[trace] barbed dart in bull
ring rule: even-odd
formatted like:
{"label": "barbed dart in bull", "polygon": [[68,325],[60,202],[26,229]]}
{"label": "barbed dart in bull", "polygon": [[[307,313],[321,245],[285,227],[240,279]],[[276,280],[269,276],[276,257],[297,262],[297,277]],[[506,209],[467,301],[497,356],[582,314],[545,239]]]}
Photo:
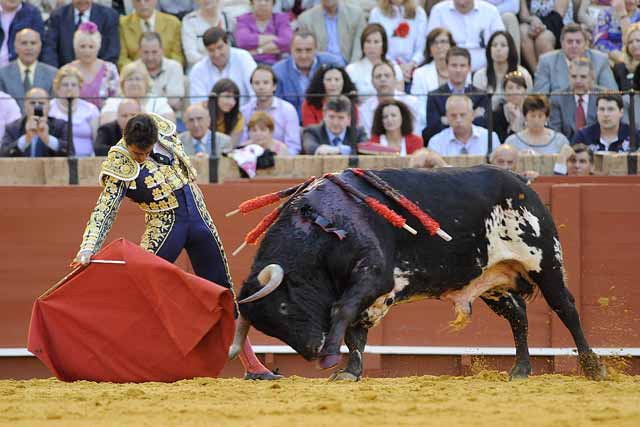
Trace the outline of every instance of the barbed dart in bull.
{"label": "barbed dart in bull", "polygon": [[238,209],[226,213],[225,217],[230,217],[239,213],[246,214],[250,212],[272,204],[292,195],[299,189],[307,186],[317,178],[313,175],[301,184],[296,185],[280,191],[258,196],[243,202],[238,206]]}

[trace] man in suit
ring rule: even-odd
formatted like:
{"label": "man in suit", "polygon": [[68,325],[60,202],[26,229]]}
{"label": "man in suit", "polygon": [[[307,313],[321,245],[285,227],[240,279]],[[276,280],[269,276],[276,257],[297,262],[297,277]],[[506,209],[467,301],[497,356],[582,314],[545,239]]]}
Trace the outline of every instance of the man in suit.
{"label": "man in suit", "polygon": [[342,57],[327,53],[323,53],[317,52],[317,45],[315,36],[311,32],[305,31],[297,31],[294,35],[291,44],[291,56],[276,63],[273,68],[278,80],[275,96],[285,100],[292,104],[296,109],[299,118],[301,115],[301,106],[305,96],[310,80],[320,66],[326,64],[340,66],[346,65]]}
{"label": "man in suit", "polygon": [[131,14],[120,18],[120,54],[118,60],[118,65],[121,70],[124,65],[130,62],[138,59],[139,41],[143,32],[157,32],[161,37],[165,56],[178,62],[184,66],[185,62],[182,50],[181,41],[181,25],[179,20],[174,16],[155,10],[157,0],[133,0],[133,4],[135,11]]}
{"label": "man in suit", "polygon": [[606,55],[593,49],[588,49],[587,36],[579,24],[568,24],[561,31],[561,49],[546,53],[540,56],[537,69],[534,75],[534,92],[548,93],[561,90],[569,86],[569,74],[568,65],[574,58],[587,57],[593,65],[596,85],[612,90],[618,90],[617,85]]}
{"label": "man in suit", "polygon": [[447,100],[451,94],[455,94],[476,93],[469,96],[473,105],[473,123],[478,126],[486,127],[486,114],[490,114],[489,99],[482,90],[472,85],[466,85],[468,75],[471,69],[471,56],[468,50],[463,48],[451,47],[447,53],[446,62],[448,73],[448,82],[437,89],[429,93],[427,100],[427,125],[422,132],[423,139],[426,147],[430,138],[449,126],[446,111],[446,104]]}
{"label": "man in suit", "polygon": [[122,100],[118,107],[116,120],[103,124],[98,128],[96,138],[94,142],[94,151],[96,156],[106,156],[110,148],[118,143],[122,139],[124,129],[128,120],[136,114],[141,112],[140,103],[136,100],[131,98]]}
{"label": "man in suit", "polygon": [[[0,28],[0,66],[6,65],[11,61],[16,59],[17,55],[14,48],[16,34],[21,30],[25,28],[29,28],[37,31],[42,38],[44,35],[44,25],[40,11],[35,6],[20,0],[1,0],[0,3],[1,8],[0,15],[3,24]],[[8,27],[8,31],[5,35],[5,23]]]}
{"label": "man in suit", "polygon": [[351,102],[346,96],[342,95],[329,99],[325,104],[323,108],[323,123],[318,125],[310,126],[304,129],[302,140],[303,154],[318,155],[353,155],[357,154],[357,143],[365,141],[367,138],[365,131],[359,127],[355,128],[351,126],[351,111],[352,107]]}
{"label": "man in suit", "polygon": [[67,156],[67,125],[65,121],[54,118],[48,116],[49,110],[48,92],[40,88],[32,88],[27,94],[25,101],[25,117],[13,122],[6,127],[0,148],[0,156],[15,157],[44,157]]}
{"label": "man in suit", "polygon": [[362,55],[360,43],[360,38],[366,23],[363,12],[359,7],[346,4],[341,0],[321,0],[321,4],[310,9],[301,14],[298,18],[299,27],[314,34],[320,49],[342,57],[346,63],[354,62],[360,59]]}
{"label": "man in suit", "polygon": [[96,24],[102,37],[98,58],[115,63],[120,49],[120,42],[118,36],[118,13],[113,9],[97,4],[93,4],[93,0],[72,0],[71,4],[58,8],[52,12],[47,22],[42,56],[41,60],[55,67],[60,67],[74,60],[75,54],[73,47],[73,38],[75,30],[81,23],[90,21]]}
{"label": "man in suit", "polygon": [[15,48],[18,58],[0,69],[0,91],[6,92],[16,99],[23,112],[23,99],[26,93],[33,87],[43,88],[50,96],[52,93],[52,88],[57,69],[47,64],[37,61],[42,45],[39,33],[31,29],[24,29],[17,33],[15,41]]}
{"label": "man in suit", "polygon": [[568,95],[553,95],[551,98],[551,108],[549,122],[551,128],[565,135],[568,140],[572,141],[579,130],[596,122],[596,95],[589,92],[599,92],[603,89],[594,85],[594,72],[593,65],[588,57],[580,57],[571,61],[569,68],[569,77],[570,85],[562,89],[562,91],[572,93]]}
{"label": "man in suit", "polygon": [[222,133],[216,131],[215,147],[212,147],[212,133],[210,129],[211,121],[208,109],[204,107],[201,103],[191,104],[185,111],[184,116],[184,122],[187,130],[179,135],[186,154],[190,156],[194,155],[207,157],[212,156],[219,156],[223,153],[226,153],[232,150],[231,137]]}

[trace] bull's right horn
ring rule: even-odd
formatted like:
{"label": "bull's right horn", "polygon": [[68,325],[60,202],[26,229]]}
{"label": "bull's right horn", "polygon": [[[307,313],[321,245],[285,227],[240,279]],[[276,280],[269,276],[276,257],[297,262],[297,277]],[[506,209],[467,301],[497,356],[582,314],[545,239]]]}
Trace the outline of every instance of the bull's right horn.
{"label": "bull's right horn", "polygon": [[229,350],[229,359],[232,360],[236,358],[241,351],[243,347],[250,328],[250,322],[246,319],[240,314],[238,318],[236,330],[233,343]]}
{"label": "bull's right horn", "polygon": [[260,290],[252,295],[238,302],[238,304],[242,304],[258,300],[268,295],[277,289],[278,286],[283,282],[284,272],[281,266],[277,264],[270,264],[264,268],[258,275],[258,280],[262,286]]}

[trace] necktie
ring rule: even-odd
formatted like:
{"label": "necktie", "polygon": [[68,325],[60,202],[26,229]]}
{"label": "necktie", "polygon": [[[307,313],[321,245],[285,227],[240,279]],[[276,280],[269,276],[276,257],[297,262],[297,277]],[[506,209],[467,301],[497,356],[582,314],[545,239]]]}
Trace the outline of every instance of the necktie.
{"label": "necktie", "polygon": [[78,17],[78,19],[76,23],[76,30],[78,27],[83,21],[84,12],[79,12]]}
{"label": "necktie", "polygon": [[341,139],[338,137],[334,137],[334,139],[332,141],[332,145],[335,146],[340,146],[341,142]]}
{"label": "necktie", "polygon": [[579,130],[586,126],[586,120],[583,103],[583,99],[582,96],[579,96],[578,101],[576,108],[575,118],[576,126],[576,130]]}
{"label": "necktie", "polygon": [[461,147],[460,153],[461,155],[465,155],[469,154],[468,150],[466,146],[467,145],[465,145]]}
{"label": "necktie", "polygon": [[145,30],[146,32],[150,32],[152,31],[150,22],[147,20],[144,21]]}
{"label": "necktie", "polygon": [[194,149],[196,154],[199,153],[205,153],[204,142],[203,144],[202,140],[197,140],[197,138],[194,142]]}
{"label": "necktie", "polygon": [[24,77],[23,84],[25,96],[31,87],[30,74],[30,69],[28,68],[26,68],[24,73]]}

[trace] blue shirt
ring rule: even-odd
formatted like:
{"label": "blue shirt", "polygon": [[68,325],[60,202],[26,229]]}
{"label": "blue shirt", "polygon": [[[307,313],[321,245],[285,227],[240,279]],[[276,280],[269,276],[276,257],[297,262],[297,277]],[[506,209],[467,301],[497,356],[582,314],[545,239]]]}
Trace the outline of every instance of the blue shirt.
{"label": "blue shirt", "polygon": [[340,154],[345,155],[351,155],[351,147],[344,144],[346,135],[346,128],[342,133],[337,135],[333,133],[327,129],[327,131],[330,141],[330,145],[335,146],[340,148]]}
{"label": "blue shirt", "polygon": [[325,26],[327,38],[327,51],[338,56],[342,57],[340,49],[338,29],[338,15],[336,9],[336,13],[334,16],[330,16],[324,11],[323,13],[325,21]]}

